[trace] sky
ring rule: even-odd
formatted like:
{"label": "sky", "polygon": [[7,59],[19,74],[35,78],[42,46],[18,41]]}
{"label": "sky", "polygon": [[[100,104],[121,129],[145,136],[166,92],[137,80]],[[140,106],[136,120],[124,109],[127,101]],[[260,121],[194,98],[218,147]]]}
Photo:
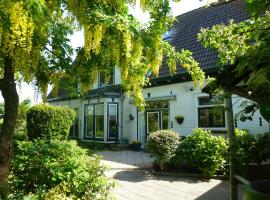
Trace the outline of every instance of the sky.
{"label": "sky", "polygon": [[[181,0],[181,1],[177,3],[175,2],[171,2],[172,6],[172,14],[173,16],[177,16],[195,9],[205,5],[207,4],[207,0],[200,0],[202,1],[196,0]],[[17,88],[20,100],[21,102],[25,99],[29,98],[33,104],[38,103],[41,101],[40,95],[35,91],[31,84],[29,85],[25,83],[22,83],[20,87],[19,85]],[[134,9],[130,7],[130,13],[139,20],[144,23],[146,23],[149,17],[147,13],[143,13],[138,3],[137,4]],[[83,46],[84,44],[83,32],[81,31],[76,33],[70,37],[70,43],[74,48]],[[3,102],[3,98],[0,94],[0,102]]]}

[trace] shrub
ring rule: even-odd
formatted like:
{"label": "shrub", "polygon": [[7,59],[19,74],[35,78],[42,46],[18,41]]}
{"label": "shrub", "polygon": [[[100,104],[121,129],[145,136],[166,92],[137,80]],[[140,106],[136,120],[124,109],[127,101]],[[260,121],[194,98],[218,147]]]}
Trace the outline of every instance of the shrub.
{"label": "shrub", "polygon": [[166,165],[174,155],[175,152],[178,146],[179,140],[179,134],[170,130],[161,130],[150,134],[148,139],[147,142],[147,150],[154,154],[156,158],[155,162],[158,164],[161,169],[164,169]]}
{"label": "shrub", "polygon": [[88,156],[86,150],[78,147],[76,141],[61,141],[57,140],[53,141],[38,140],[36,141],[18,141],[15,146],[15,151],[14,158],[11,165],[11,174],[10,183],[16,197],[20,194],[26,195],[33,194],[42,196],[47,195],[45,199],[55,199],[57,195],[61,200],[61,197],[69,197],[73,199],[109,199],[109,192],[113,185],[114,184],[105,177],[105,168],[101,166],[99,157],[95,156]]}
{"label": "shrub", "polygon": [[186,137],[179,145],[177,152],[176,158],[182,162],[190,165],[201,171],[203,175],[208,175],[210,176],[216,174],[217,170],[221,170],[225,161],[225,155],[227,148],[226,140],[222,137],[218,136],[212,136],[210,131],[205,130],[197,128],[199,129],[194,129],[193,134]]}
{"label": "shrub", "polygon": [[236,128],[235,131],[235,146],[232,147],[232,153],[235,164],[237,166],[237,170],[238,172],[242,172],[250,162],[254,162],[256,159],[257,152],[256,151],[256,142],[255,137],[245,130],[243,130]]}
{"label": "shrub", "polygon": [[27,133],[30,140],[32,140],[38,138],[45,138],[49,140],[52,139],[67,139],[67,138],[69,134],[69,130],[72,124],[75,117],[75,112],[74,110],[67,107],[61,107],[49,105],[37,105],[32,107],[31,107],[27,113]]}
{"label": "shrub", "polygon": [[256,140],[256,148],[258,156],[257,162],[259,163],[263,161],[265,161],[270,158],[270,132],[265,132],[267,133],[259,134],[257,135]]}
{"label": "shrub", "polygon": [[18,111],[17,119],[16,124],[15,130],[13,138],[13,140],[28,140],[26,126],[26,116],[31,104],[31,101],[28,99],[25,100],[19,104]]}

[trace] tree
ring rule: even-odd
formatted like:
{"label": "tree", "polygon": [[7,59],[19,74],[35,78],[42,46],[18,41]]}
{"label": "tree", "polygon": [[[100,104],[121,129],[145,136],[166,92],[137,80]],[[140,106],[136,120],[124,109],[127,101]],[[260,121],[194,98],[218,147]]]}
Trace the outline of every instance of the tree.
{"label": "tree", "polygon": [[[192,57],[190,52],[184,50],[177,52],[167,43],[162,41],[162,35],[174,23],[169,14],[170,10],[169,0],[140,0],[142,9],[150,13],[150,21],[147,26],[143,26],[132,16],[128,12],[128,5],[135,5],[135,0],[96,0],[90,1],[84,0],[3,0],[0,3],[0,88],[4,101],[4,115],[0,138],[0,176],[1,196],[5,197],[7,193],[7,176],[9,169],[9,164],[12,157],[12,142],[17,116],[19,98],[16,89],[16,84],[21,81],[29,82],[33,81],[46,98],[48,84],[53,84],[56,91],[60,80],[63,80],[63,85],[71,85],[80,83],[81,95],[90,89],[99,70],[109,71],[113,67],[117,65],[121,72],[123,84],[126,90],[132,90],[137,106],[143,106],[142,88],[148,81],[145,75],[149,69],[157,75],[164,55],[168,58],[168,66],[173,74],[178,62],[190,73],[194,81],[201,84],[204,78],[204,73],[199,69],[198,64]],[[73,65],[71,57],[74,51],[69,44],[68,36],[81,27],[84,31],[85,47],[76,50],[77,57]]]}
{"label": "tree", "polygon": [[[270,54],[270,14],[269,10],[270,0],[247,0],[246,2],[247,8],[251,15],[251,18],[238,24],[231,20],[228,24],[224,24],[216,25],[209,29],[202,29],[198,36],[199,39],[205,47],[211,47],[219,53],[219,63],[222,68],[224,68],[224,73],[218,76],[215,81],[210,83],[208,86],[212,92],[219,88],[224,89],[238,95],[254,101],[258,103],[258,105],[254,105],[254,109],[259,106],[261,113],[266,120],[270,121],[270,62],[269,58]],[[252,112],[254,111],[249,107],[248,109]]]}

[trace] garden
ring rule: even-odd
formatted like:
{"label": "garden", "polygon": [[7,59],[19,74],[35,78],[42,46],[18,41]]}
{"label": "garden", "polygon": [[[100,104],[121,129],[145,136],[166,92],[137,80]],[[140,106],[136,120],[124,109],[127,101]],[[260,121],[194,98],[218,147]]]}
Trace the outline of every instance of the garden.
{"label": "garden", "polygon": [[236,168],[236,172],[249,180],[256,178],[270,178],[269,169],[269,164],[267,165],[262,164],[270,158],[270,132],[254,135],[245,130],[235,129],[235,134],[236,136],[234,146],[229,149],[228,140],[225,136],[216,136],[208,130],[198,129],[194,129],[193,133],[185,137],[179,137],[179,133],[176,133],[170,130],[163,130],[152,133],[149,137],[147,143],[147,150],[154,154],[157,158],[154,162],[154,170],[158,171],[178,173],[185,173],[202,175],[207,178],[219,177],[225,178],[229,176],[229,154],[231,151]]}
{"label": "garden", "polygon": [[73,122],[75,115],[74,110],[66,107],[59,107],[48,105],[36,105],[31,107],[28,100],[20,104],[17,124],[13,141],[14,147],[14,155],[10,167],[10,173],[8,179],[8,185],[1,189],[8,193],[7,196],[8,199],[53,199],[97,199],[106,200],[111,198],[110,192],[115,183],[104,175],[107,168],[100,163],[100,157],[94,154],[89,155],[88,150],[80,147],[75,140],[68,140],[69,130]]}

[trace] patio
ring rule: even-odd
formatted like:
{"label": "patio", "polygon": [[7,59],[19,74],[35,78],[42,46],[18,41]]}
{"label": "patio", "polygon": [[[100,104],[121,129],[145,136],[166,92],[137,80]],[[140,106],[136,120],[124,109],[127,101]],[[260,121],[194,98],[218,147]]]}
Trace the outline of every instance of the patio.
{"label": "patio", "polygon": [[207,180],[185,177],[175,177],[155,176],[150,172],[151,164],[154,158],[150,154],[142,152],[126,151],[103,151],[97,153],[103,156],[102,162],[112,168],[107,174],[113,178],[118,182],[114,191],[114,196],[119,200],[138,200],[136,199],[153,200],[163,199],[170,200],[189,200],[193,199],[200,200],[225,200],[229,199],[229,185],[227,181],[215,180],[216,179]]}

